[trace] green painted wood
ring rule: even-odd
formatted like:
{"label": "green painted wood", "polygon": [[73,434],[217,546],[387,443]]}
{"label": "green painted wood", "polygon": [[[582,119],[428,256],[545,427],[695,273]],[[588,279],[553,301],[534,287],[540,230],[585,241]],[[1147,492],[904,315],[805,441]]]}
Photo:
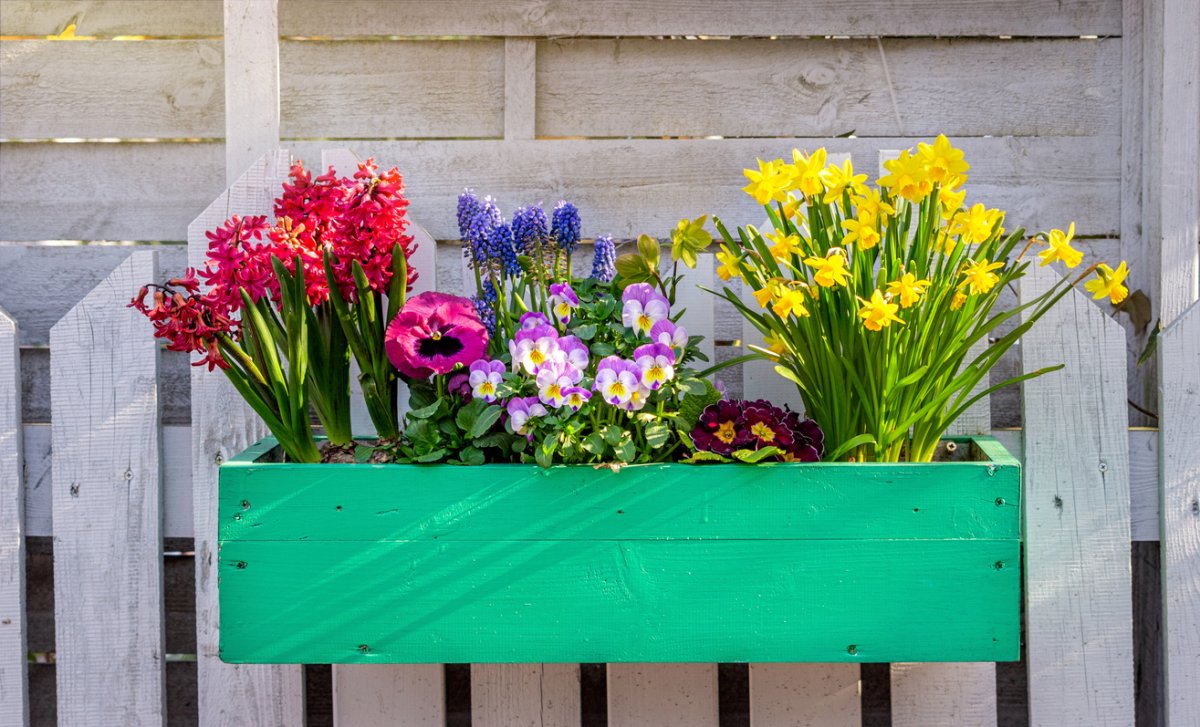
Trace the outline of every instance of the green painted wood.
{"label": "green painted wood", "polygon": [[266,439],[221,468],[219,555],[222,659],[232,662],[360,663],[701,661],[994,661],[1019,658],[1019,472],[1016,462],[990,438],[963,438],[959,442],[983,461],[892,465],[650,466],[598,471],[589,467],[292,465],[262,461],[274,444]]}

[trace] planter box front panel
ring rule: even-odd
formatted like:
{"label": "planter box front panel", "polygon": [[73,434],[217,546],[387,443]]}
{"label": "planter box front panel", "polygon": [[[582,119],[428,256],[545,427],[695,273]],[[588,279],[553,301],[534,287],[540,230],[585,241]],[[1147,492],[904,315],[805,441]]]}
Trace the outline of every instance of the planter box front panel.
{"label": "planter box front panel", "polygon": [[996,442],[983,439],[976,449],[992,461],[905,465],[647,465],[611,470],[586,467],[310,465],[255,462],[274,445],[268,439],[222,468],[220,495],[221,658],[231,662],[362,663],[695,661],[999,661],[1019,657],[1019,472]]}

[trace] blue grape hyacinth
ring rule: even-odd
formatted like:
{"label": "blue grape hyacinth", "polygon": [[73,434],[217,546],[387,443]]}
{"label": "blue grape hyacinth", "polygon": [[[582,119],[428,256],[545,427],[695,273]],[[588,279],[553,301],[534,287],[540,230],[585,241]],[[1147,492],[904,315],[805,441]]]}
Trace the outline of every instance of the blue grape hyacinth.
{"label": "blue grape hyacinth", "polygon": [[591,277],[602,282],[611,282],[616,275],[615,262],[615,244],[611,236],[601,236],[596,239]]}
{"label": "blue grape hyacinth", "polygon": [[512,232],[515,246],[517,251],[522,254],[531,254],[538,246],[546,243],[548,235],[548,224],[545,212],[539,204],[519,208],[514,212],[512,222]]}
{"label": "blue grape hyacinth", "polygon": [[565,201],[560,201],[553,211],[552,216],[550,234],[560,248],[568,253],[574,252],[580,239],[580,218],[579,213],[575,205]]}

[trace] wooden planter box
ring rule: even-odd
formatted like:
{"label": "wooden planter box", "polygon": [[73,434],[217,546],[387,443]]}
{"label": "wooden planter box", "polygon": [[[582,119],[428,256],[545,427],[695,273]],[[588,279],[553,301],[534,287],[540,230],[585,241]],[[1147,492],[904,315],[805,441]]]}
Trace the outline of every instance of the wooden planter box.
{"label": "wooden planter box", "polygon": [[1019,464],[991,437],[956,438],[958,461],[921,464],[640,465],[615,471],[585,467],[401,465],[309,465],[278,463],[273,439],[264,439],[220,468],[219,570],[221,658],[234,663],[1001,661],[1019,659],[1020,537]]}

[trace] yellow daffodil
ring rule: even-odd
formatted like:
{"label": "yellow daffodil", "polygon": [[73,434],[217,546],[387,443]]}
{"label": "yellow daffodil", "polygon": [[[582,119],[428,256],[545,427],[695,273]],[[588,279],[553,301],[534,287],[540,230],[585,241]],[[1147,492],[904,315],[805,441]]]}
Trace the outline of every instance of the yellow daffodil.
{"label": "yellow daffodil", "polygon": [[878,180],[880,186],[891,190],[896,194],[913,202],[919,202],[932,192],[933,182],[929,176],[927,168],[920,156],[911,154],[911,150],[904,150],[897,159],[884,161],[884,167],[890,173]]}
{"label": "yellow daffodil", "polygon": [[875,229],[873,220],[867,216],[859,219],[848,219],[843,222],[843,227],[848,233],[841,241],[842,247],[846,247],[855,243],[860,250],[868,250],[874,247],[880,242],[881,238],[879,231]]}
{"label": "yellow daffodil", "polygon": [[859,296],[858,300],[861,305],[857,315],[863,320],[865,328],[874,331],[878,331],[894,322],[901,324],[905,322],[897,316],[898,305],[889,302],[880,290],[875,289],[870,300],[865,300]]}
{"label": "yellow daffodil", "polygon": [[929,179],[938,184],[943,184],[953,177],[959,177],[957,184],[961,185],[965,180],[965,173],[969,168],[969,164],[963,160],[963,151],[953,147],[945,135],[938,135],[933,145],[922,142],[918,144],[918,156],[927,169]]}
{"label": "yellow daffodil", "polygon": [[783,164],[782,160],[775,160],[767,162],[757,159],[759,170],[745,169],[744,176],[751,181],[743,190],[757,201],[761,205],[769,204],[772,200],[783,201],[791,178],[790,170]]}
{"label": "yellow daffodil", "polygon": [[764,335],[764,341],[763,348],[767,349],[777,356],[782,355],[786,349],[785,345],[781,339],[773,334],[769,333]]}
{"label": "yellow daffodil", "polygon": [[720,264],[716,270],[717,275],[724,281],[741,277],[740,269],[737,261],[737,257],[726,245],[722,244],[715,257]]}
{"label": "yellow daffodil", "polygon": [[769,249],[772,256],[775,260],[782,263],[790,261],[793,256],[801,252],[800,248],[801,240],[799,236],[795,234],[786,235],[780,231],[766,234],[764,237],[774,242]]}
{"label": "yellow daffodil", "polygon": [[879,219],[882,224],[886,224],[887,218],[895,214],[895,208],[882,198],[879,190],[875,188],[864,187],[858,194],[852,196],[852,201],[856,209],[857,215],[860,219]]}
{"label": "yellow daffodil", "polygon": [[898,296],[901,308],[907,308],[918,302],[930,284],[930,280],[924,279],[918,280],[913,273],[904,273],[899,280],[888,283],[887,292],[894,296]]}
{"label": "yellow daffodil", "polygon": [[951,219],[957,211],[961,209],[965,198],[966,190],[962,190],[955,192],[951,186],[944,186],[939,189],[939,202],[941,206],[941,214],[943,219]]}
{"label": "yellow daffodil", "polygon": [[783,216],[789,219],[795,218],[804,202],[802,197],[798,198],[794,193],[788,192],[783,203]]}
{"label": "yellow daffodil", "polygon": [[1041,262],[1040,266],[1045,266],[1060,260],[1069,268],[1074,268],[1079,265],[1083,257],[1082,251],[1074,248],[1070,245],[1076,227],[1072,221],[1067,232],[1053,228],[1048,235],[1047,240],[1048,248],[1038,253]]}
{"label": "yellow daffodil", "polygon": [[1128,295],[1128,288],[1123,284],[1128,274],[1127,264],[1123,260],[1115,270],[1108,265],[1103,263],[1097,265],[1096,272],[1097,278],[1085,283],[1085,289],[1093,294],[1094,299],[1099,300],[1107,296],[1114,305],[1121,303]]}
{"label": "yellow daffodil", "polygon": [[987,209],[983,204],[977,203],[968,210],[961,212],[952,219],[951,233],[961,237],[962,241],[968,244],[979,244],[990,238],[994,233],[1003,217],[1003,212],[997,209]]}
{"label": "yellow daffodil", "polygon": [[773,310],[777,315],[785,318],[789,315],[797,317],[808,317],[810,314],[807,308],[808,296],[803,287],[793,287],[784,289],[774,303]]}
{"label": "yellow daffodil", "polygon": [[822,202],[828,204],[840,201],[845,190],[849,189],[853,192],[865,188],[866,174],[854,174],[851,160],[847,159],[840,167],[835,164],[831,164],[820,173],[820,179],[824,184],[826,192]]}
{"label": "yellow daffodil", "polygon": [[823,147],[809,155],[801,152],[797,149],[793,149],[792,179],[791,188],[800,191],[806,198],[811,199],[821,192],[823,187],[821,173],[826,165],[826,151]]}
{"label": "yellow daffodil", "polygon": [[814,281],[822,287],[832,287],[836,285],[845,285],[849,277],[846,255],[842,250],[834,248],[826,257],[813,256],[805,259],[804,264],[815,270]]}
{"label": "yellow daffodil", "polygon": [[973,260],[968,261],[961,273],[966,277],[962,285],[968,286],[970,294],[988,293],[996,284],[1000,277],[991,271],[1003,268],[1003,261],[989,263],[986,259],[977,261]]}
{"label": "yellow daffodil", "polygon": [[782,287],[781,282],[779,278],[772,278],[760,289],[753,292],[753,296],[758,303],[760,307],[765,308],[780,294]]}
{"label": "yellow daffodil", "polygon": [[960,291],[956,291],[951,300],[951,309],[956,311],[962,308],[967,299],[967,295]]}

